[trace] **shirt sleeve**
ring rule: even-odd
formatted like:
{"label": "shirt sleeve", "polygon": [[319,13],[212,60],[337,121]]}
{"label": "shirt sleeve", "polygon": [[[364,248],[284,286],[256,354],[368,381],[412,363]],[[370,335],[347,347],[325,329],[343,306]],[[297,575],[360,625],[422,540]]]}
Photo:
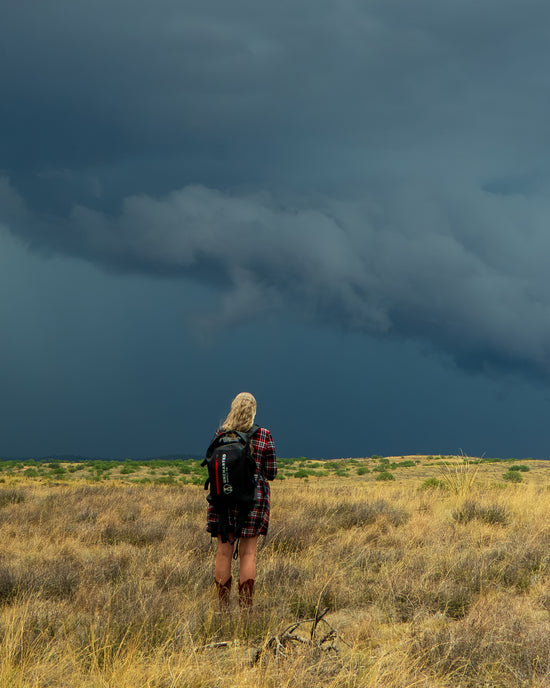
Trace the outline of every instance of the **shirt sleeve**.
{"label": "shirt sleeve", "polygon": [[273,480],[277,474],[277,469],[276,454],[274,442],[270,432],[264,428],[260,428],[254,438],[256,446],[260,459],[263,474],[267,480]]}

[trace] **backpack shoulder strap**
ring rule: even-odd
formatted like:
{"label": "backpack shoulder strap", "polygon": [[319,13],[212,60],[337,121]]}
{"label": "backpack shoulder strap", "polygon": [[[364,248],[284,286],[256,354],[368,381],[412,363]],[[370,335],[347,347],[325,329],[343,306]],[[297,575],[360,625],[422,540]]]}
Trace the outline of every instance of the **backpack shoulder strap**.
{"label": "backpack shoulder strap", "polygon": [[256,424],[253,424],[249,431],[246,434],[249,440],[260,428],[260,426]]}
{"label": "backpack shoulder strap", "polygon": [[242,432],[233,430],[229,431],[225,431],[219,428],[212,439],[208,448],[206,452],[206,457],[201,465],[206,465],[206,459],[211,455],[214,448],[220,441],[224,435],[228,433],[228,432],[233,433],[240,437],[243,442],[248,442],[252,437],[260,428],[260,425],[255,424],[246,432]]}
{"label": "backpack shoulder strap", "polygon": [[220,428],[215,433],[209,445],[205,455],[205,458],[201,465],[204,466],[207,464],[207,460],[210,456],[216,444],[217,444],[224,433]]}
{"label": "backpack shoulder strap", "polygon": [[235,430],[231,431],[236,435],[244,442],[248,442],[256,432],[261,427],[255,424],[247,431],[245,432]]}

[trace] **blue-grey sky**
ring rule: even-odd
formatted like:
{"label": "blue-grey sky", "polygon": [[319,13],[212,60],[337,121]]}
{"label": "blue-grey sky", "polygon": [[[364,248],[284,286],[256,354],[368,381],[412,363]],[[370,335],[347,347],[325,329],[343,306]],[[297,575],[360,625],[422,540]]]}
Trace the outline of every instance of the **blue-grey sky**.
{"label": "blue-grey sky", "polygon": [[272,429],[280,456],[326,457],[459,452],[488,456],[547,457],[550,365],[550,4],[542,0],[451,0],[282,0],[276,4],[247,0],[117,0],[28,2],[3,0],[0,19],[0,457],[60,454],[130,457],[202,452],[235,393],[246,389],[258,397],[258,421]]}

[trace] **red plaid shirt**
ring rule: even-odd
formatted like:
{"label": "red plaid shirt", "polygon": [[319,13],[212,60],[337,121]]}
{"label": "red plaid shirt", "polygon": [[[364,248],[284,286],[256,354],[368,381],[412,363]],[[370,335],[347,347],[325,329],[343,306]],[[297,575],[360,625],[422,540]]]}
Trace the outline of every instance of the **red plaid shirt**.
{"label": "red plaid shirt", "polygon": [[[270,431],[264,428],[259,428],[251,439],[253,454],[257,467],[258,489],[258,498],[253,508],[250,512],[241,532],[241,537],[249,537],[267,534],[270,512],[270,487],[268,481],[275,479],[277,472],[275,446]],[[207,530],[214,537],[218,536],[219,518],[213,507],[209,504],[207,514]],[[238,516],[237,508],[229,511],[229,527],[235,529]]]}

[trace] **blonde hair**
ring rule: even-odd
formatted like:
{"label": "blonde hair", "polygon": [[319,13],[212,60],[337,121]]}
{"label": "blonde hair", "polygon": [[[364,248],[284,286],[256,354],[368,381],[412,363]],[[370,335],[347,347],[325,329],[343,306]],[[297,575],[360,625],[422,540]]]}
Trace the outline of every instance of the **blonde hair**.
{"label": "blonde hair", "polygon": [[224,430],[233,430],[241,432],[248,432],[254,423],[256,412],[256,401],[253,395],[246,392],[241,392],[233,399],[229,413],[226,418],[221,427]]}

